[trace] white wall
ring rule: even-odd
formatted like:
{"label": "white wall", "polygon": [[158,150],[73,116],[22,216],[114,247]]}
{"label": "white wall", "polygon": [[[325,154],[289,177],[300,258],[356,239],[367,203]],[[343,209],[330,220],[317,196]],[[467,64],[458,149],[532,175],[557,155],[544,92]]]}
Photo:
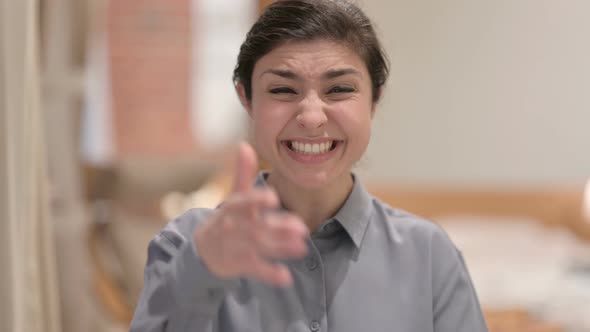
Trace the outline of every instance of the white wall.
{"label": "white wall", "polygon": [[373,140],[360,171],[368,181],[385,181],[399,183],[546,185],[561,184],[583,185],[590,171],[590,0],[506,0],[484,1],[462,0],[363,0],[361,5],[375,22],[392,61],[390,81],[374,125]]}
{"label": "white wall", "polygon": [[192,0],[193,30],[194,38],[193,49],[192,78],[191,89],[192,127],[197,136],[197,141],[204,145],[201,149],[209,151],[215,151],[232,143],[245,134],[245,125],[247,121],[247,114],[243,109],[235,92],[232,80],[233,71],[240,46],[256,17],[257,8],[254,1],[234,0],[218,0],[212,1]]}

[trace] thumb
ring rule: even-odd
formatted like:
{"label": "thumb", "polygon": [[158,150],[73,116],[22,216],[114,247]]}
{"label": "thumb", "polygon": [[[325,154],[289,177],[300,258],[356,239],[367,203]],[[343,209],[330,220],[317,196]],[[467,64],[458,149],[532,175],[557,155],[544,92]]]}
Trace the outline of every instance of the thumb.
{"label": "thumb", "polygon": [[238,147],[237,167],[236,171],[233,190],[235,192],[245,192],[250,190],[253,185],[258,169],[257,155],[252,146],[247,143],[241,142]]}

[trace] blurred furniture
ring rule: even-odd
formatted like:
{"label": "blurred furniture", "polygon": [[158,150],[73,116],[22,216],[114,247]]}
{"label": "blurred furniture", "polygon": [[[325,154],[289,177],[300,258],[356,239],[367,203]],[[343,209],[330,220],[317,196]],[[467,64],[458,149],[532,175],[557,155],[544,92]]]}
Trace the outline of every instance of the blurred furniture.
{"label": "blurred furniture", "polygon": [[584,195],[583,188],[526,189],[487,190],[431,188],[418,189],[414,188],[385,188],[377,186],[371,186],[371,192],[393,206],[401,208],[416,214],[436,221],[438,217],[448,215],[475,215],[497,217],[527,217],[546,226],[567,229],[580,238],[590,241],[590,223],[584,220],[583,213],[583,207]]}
{"label": "blurred furniture", "polygon": [[565,332],[565,330],[559,325],[552,323],[542,322],[535,319],[526,311],[522,309],[505,309],[507,310],[485,311],[484,313],[488,326],[490,332]]}
{"label": "blurred furniture", "polygon": [[[148,159],[125,160],[112,167],[99,168],[86,165],[84,169],[86,188],[86,197],[93,220],[87,234],[87,242],[93,273],[92,279],[93,289],[100,304],[107,315],[123,327],[127,326],[131,319],[143,285],[143,270],[147,256],[147,247],[150,240],[170,220],[169,213],[165,212],[165,203],[169,195],[187,197],[211,181],[220,164],[219,157],[209,156],[201,158],[191,158],[183,160],[166,160]],[[184,211],[177,208],[175,216]]]}

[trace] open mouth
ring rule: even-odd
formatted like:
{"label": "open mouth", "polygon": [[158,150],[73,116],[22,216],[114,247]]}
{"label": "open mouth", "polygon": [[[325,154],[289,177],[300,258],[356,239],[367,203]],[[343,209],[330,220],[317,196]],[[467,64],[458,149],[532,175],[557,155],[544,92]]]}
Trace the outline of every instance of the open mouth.
{"label": "open mouth", "polygon": [[335,140],[327,141],[320,143],[314,143],[302,142],[291,140],[283,141],[283,143],[288,149],[292,151],[300,154],[311,155],[319,155],[327,153],[334,150],[343,141]]}

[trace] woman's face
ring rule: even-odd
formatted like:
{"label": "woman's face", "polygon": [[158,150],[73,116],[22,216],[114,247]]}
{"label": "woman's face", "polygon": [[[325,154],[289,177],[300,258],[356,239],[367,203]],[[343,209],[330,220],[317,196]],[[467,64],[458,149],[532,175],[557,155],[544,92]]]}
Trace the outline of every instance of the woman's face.
{"label": "woman's face", "polygon": [[254,143],[259,154],[272,168],[274,177],[308,189],[323,187],[348,175],[352,167],[362,156],[369,142],[372,117],[376,108],[372,100],[372,87],[369,74],[363,60],[345,45],[325,40],[288,43],[277,48],[267,54],[256,63],[252,77],[252,101],[246,101],[241,87],[240,94],[253,122]]}

